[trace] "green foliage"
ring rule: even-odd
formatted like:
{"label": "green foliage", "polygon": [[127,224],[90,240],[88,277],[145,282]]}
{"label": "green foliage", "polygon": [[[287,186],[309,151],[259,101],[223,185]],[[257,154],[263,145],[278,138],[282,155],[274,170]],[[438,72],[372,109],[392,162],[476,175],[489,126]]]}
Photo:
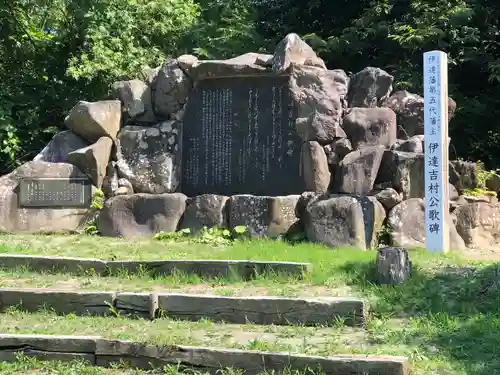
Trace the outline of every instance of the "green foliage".
{"label": "green foliage", "polygon": [[83,47],[78,54],[72,56],[69,61],[68,71],[69,75],[77,79],[83,78],[89,80],[102,77],[105,82],[137,75],[145,65],[158,66],[165,57],[175,55],[179,48],[179,43],[184,34],[189,31],[196,21],[198,14],[198,7],[193,0],[98,0],[90,3],[88,8],[81,9],[75,14],[81,26],[79,31],[82,37]]}
{"label": "green foliage", "polygon": [[[91,208],[94,216],[94,218],[103,207],[105,199],[105,196],[102,190],[93,187],[93,192],[91,204]],[[84,229],[84,233],[90,235],[98,235],[99,233],[97,226],[96,219],[93,219],[86,224]]]}
{"label": "green foliage", "polygon": [[478,160],[476,163],[476,169],[477,187],[480,189],[487,189],[486,185],[486,181],[493,175],[494,175],[496,171],[486,170],[484,163],[482,161]]}
{"label": "green foliage", "polygon": [[215,227],[211,228],[203,227],[200,232],[193,235],[189,228],[182,229],[176,232],[161,232],[154,235],[153,238],[158,240],[181,241],[187,241],[191,243],[196,243],[214,245],[214,246],[227,245],[234,241],[248,238],[249,234],[247,228],[243,226],[237,226],[232,229],[220,228]]}
{"label": "green foliage", "polygon": [[491,176],[495,174],[495,172],[485,168],[485,164],[481,161],[479,159],[476,163],[476,171],[477,187],[473,189],[465,189],[463,192],[465,195],[477,197],[483,196],[496,196],[497,194],[496,192],[489,190],[486,186],[486,182]]}

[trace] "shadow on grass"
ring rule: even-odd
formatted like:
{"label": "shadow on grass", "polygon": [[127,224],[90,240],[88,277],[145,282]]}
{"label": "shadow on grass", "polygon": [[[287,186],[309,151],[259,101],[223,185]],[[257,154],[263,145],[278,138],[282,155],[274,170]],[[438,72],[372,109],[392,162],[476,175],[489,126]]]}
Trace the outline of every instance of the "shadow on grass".
{"label": "shadow on grass", "polygon": [[500,374],[500,265],[494,265],[473,267],[444,267],[428,271],[414,265],[411,279],[403,285],[393,286],[377,286],[369,281],[374,279],[375,271],[374,263],[347,263],[342,267],[348,278],[348,283],[371,301],[371,314],[376,318],[406,318],[409,326],[397,334],[388,334],[384,337],[393,344],[400,345],[419,343],[419,347],[429,359],[438,354],[448,359],[449,363],[463,374],[474,375],[485,375]]}

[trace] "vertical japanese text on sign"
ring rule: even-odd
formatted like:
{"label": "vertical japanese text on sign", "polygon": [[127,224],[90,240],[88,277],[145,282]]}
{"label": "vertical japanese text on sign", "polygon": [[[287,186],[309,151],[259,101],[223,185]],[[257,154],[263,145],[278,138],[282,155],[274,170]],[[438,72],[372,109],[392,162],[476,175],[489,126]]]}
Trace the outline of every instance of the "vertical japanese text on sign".
{"label": "vertical japanese text on sign", "polygon": [[445,252],[449,249],[448,210],[448,129],[448,122],[447,109],[448,105],[447,84],[447,55],[440,51],[432,51],[424,54],[424,116],[425,148],[425,196],[426,200],[425,209],[426,243],[427,250]]}

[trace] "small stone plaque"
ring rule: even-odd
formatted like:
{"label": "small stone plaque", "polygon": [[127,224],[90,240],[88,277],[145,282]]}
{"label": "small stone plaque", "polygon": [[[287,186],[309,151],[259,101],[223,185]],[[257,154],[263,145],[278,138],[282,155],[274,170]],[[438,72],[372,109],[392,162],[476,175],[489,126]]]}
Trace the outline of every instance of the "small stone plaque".
{"label": "small stone plaque", "polygon": [[265,195],[284,195],[302,193],[304,189],[304,183],[300,171],[300,151],[301,141],[295,130],[296,110],[288,86],[289,76],[265,76],[252,77],[236,77],[208,79],[199,81],[189,100],[184,119],[183,134],[183,167],[181,190],[186,195],[193,196],[209,193],[227,195],[242,194]]}
{"label": "small stone plaque", "polygon": [[18,197],[19,203],[19,207],[26,208],[68,208],[89,207],[92,201],[92,182],[87,178],[29,178],[20,180]]}

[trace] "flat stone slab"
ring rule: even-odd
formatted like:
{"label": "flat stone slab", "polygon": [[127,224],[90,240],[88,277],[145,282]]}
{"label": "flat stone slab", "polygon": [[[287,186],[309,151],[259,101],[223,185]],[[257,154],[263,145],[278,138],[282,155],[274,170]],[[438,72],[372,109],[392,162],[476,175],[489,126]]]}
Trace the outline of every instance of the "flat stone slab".
{"label": "flat stone slab", "polygon": [[149,272],[156,276],[173,274],[177,272],[188,274],[194,274],[206,278],[211,278],[237,276],[245,280],[250,280],[261,274],[268,273],[286,274],[300,278],[311,269],[311,264],[307,263],[237,260],[154,260],[150,261],[130,260],[106,261],[107,260],[66,257],[42,256],[16,254],[0,254],[0,268],[9,269],[20,267],[25,267],[34,272],[50,272],[84,274],[94,274],[102,276],[114,275],[122,271],[132,274],[136,274],[144,272]]}
{"label": "flat stone slab", "polygon": [[18,306],[24,311],[35,312],[44,307],[48,307],[58,314],[113,316],[113,310],[117,310],[121,315],[129,317],[152,318],[150,319],[166,317],[196,321],[202,319],[238,324],[281,325],[320,325],[329,326],[341,319],[345,325],[359,326],[364,324],[368,309],[364,301],[356,298],[297,298],[262,296],[258,297],[228,297],[224,296],[163,293],[143,293],[88,291],[64,291],[49,289],[26,289],[0,288],[0,310]]}
{"label": "flat stone slab", "polygon": [[32,312],[36,312],[45,307],[51,309],[58,314],[68,314],[102,316],[106,316],[111,314],[110,308],[114,305],[114,301],[116,297],[116,293],[107,291],[64,291],[49,289],[26,289],[0,288],[0,309],[4,310],[11,307],[17,307],[25,311]]}
{"label": "flat stone slab", "polygon": [[158,308],[158,298],[156,293],[133,293],[126,292],[122,293],[118,293],[113,304],[122,316],[137,317],[153,319]]}
{"label": "flat stone slab", "polygon": [[409,375],[409,358],[396,356],[344,355],[324,357],[293,354],[251,351],[232,349],[221,349],[172,345],[165,346],[107,339],[96,337],[31,335],[0,335],[0,360],[15,361],[15,353],[28,353],[47,360],[67,360],[89,358],[91,363],[99,366],[108,367],[121,362],[140,369],[149,369],[166,366],[170,364],[207,371],[214,374],[219,373],[221,369],[230,368],[242,371],[250,375],[255,375],[264,372],[292,370],[290,371],[321,370],[324,374],[335,375]]}
{"label": "flat stone slab", "polygon": [[96,356],[95,356],[97,341],[101,338],[96,336],[64,336],[42,335],[22,335],[0,334],[0,361],[12,362],[16,360],[19,353],[30,357],[34,357],[39,360],[48,361],[48,360],[59,361],[63,361],[84,360],[92,364],[96,364]]}
{"label": "flat stone slab", "polygon": [[263,297],[236,297],[178,294],[168,294],[158,293],[158,305],[160,312],[171,318],[178,318],[192,320],[198,320],[205,318],[215,321],[223,321],[227,323],[243,324],[280,325],[330,325],[339,319],[343,320],[346,325],[354,326],[363,325],[367,314],[367,306],[363,300],[355,298],[313,298]]}
{"label": "flat stone slab", "polygon": [[69,257],[41,256],[18,254],[0,254],[0,269],[14,269],[20,267],[25,267],[34,272],[49,272],[65,273],[84,274],[93,272],[98,275],[103,275],[106,271],[106,262],[101,259]]}

